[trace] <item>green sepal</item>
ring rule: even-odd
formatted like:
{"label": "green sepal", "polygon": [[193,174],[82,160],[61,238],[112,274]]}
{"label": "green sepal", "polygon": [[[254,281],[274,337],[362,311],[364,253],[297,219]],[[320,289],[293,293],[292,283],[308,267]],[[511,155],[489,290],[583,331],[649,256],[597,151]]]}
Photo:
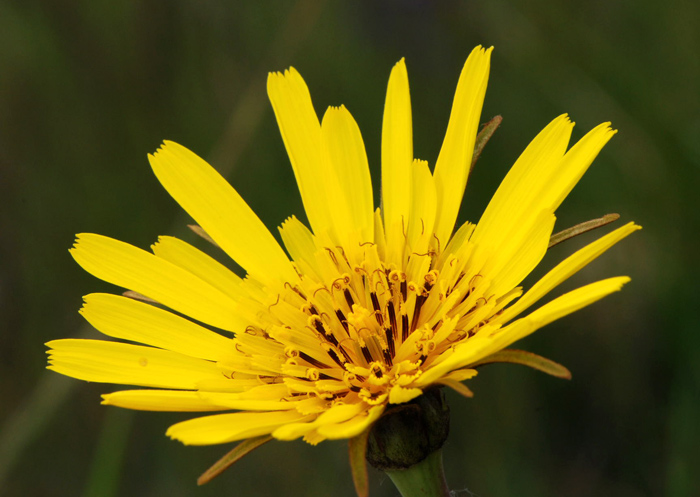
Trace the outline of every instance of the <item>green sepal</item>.
{"label": "green sepal", "polygon": [[537,370],[562,379],[571,379],[572,375],[566,367],[549,359],[527,351],[512,349],[506,349],[495,353],[469,366],[471,368],[475,368],[486,364],[495,363],[513,363],[527,366]]}
{"label": "green sepal", "polygon": [[240,443],[220,459],[196,480],[198,485],[204,485],[220,474],[236,462],[255,449],[272,440],[272,436],[266,435],[248,439]]}
{"label": "green sepal", "polygon": [[349,459],[354,486],[358,497],[369,497],[369,488],[367,464],[366,456],[368,440],[370,430],[369,428],[357,436],[348,440]]}
{"label": "green sepal", "polygon": [[619,219],[620,215],[615,213],[611,213],[598,218],[581,223],[550,236],[550,241],[548,245],[548,249],[562,242],[579,235],[611,223]]}
{"label": "green sepal", "polygon": [[482,129],[478,134],[476,138],[474,150],[469,172],[471,173],[484,148],[502,122],[502,116],[497,115],[485,124]]}

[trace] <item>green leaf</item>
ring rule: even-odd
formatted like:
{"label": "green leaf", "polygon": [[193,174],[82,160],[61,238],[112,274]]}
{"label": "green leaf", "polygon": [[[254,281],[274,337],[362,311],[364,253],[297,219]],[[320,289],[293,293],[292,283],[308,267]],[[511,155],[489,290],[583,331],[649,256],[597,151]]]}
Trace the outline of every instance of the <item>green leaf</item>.
{"label": "green leaf", "polygon": [[361,434],[353,438],[349,439],[349,458],[353,480],[358,497],[369,497],[369,488],[366,456],[367,448],[367,443],[370,430],[369,428]]}
{"label": "green leaf", "polygon": [[495,353],[470,366],[471,367],[477,367],[487,364],[501,362],[519,364],[524,365],[556,377],[564,379],[571,379],[571,373],[566,367],[551,360],[533,353],[526,351],[511,349],[507,349]]}
{"label": "green leaf", "polygon": [[197,479],[197,485],[203,485],[209,482],[224,471],[233,464],[255,449],[272,440],[272,436],[266,435],[248,439],[239,444],[233,449],[225,455]]}

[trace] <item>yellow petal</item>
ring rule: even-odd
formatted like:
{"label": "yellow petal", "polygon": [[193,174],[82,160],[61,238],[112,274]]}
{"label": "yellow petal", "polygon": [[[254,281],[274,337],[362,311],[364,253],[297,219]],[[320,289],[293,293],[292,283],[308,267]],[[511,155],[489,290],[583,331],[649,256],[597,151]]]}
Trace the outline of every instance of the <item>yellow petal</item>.
{"label": "yellow petal", "polygon": [[567,293],[557,298],[543,306],[524,318],[516,321],[511,325],[502,329],[501,333],[508,338],[497,338],[501,341],[507,342],[502,348],[548,324],[595,302],[608,295],[621,289],[623,285],[630,281],[630,277],[614,277],[589,284]]}
{"label": "yellow petal", "polygon": [[437,200],[435,184],[427,162],[416,159],[413,163],[413,179],[411,211],[409,218],[407,239],[413,253],[425,253],[432,238],[437,204]]}
{"label": "yellow petal", "polygon": [[511,232],[511,239],[505,240],[499,247],[487,246],[480,246],[478,250],[486,250],[485,257],[489,257],[488,269],[483,269],[482,274],[488,274],[493,281],[490,291],[494,294],[500,296],[510,291],[520,283],[539,263],[546,253],[549,241],[555,222],[555,217],[551,212],[544,210],[537,215],[532,215],[533,221],[522,225]]}
{"label": "yellow petal", "polygon": [[353,403],[351,404],[337,404],[332,406],[324,412],[314,421],[302,423],[302,422],[286,424],[276,429],[272,434],[273,437],[280,440],[293,440],[306,435],[321,426],[328,424],[333,424],[346,421],[356,416],[367,408],[364,403]]}
{"label": "yellow petal", "polygon": [[342,439],[355,437],[361,433],[379,418],[385,409],[385,405],[378,405],[370,408],[364,413],[358,415],[349,420],[344,422],[320,426],[317,430],[320,435],[328,439]]}
{"label": "yellow petal", "polygon": [[201,417],[174,424],[167,430],[166,435],[182,442],[186,445],[206,445],[226,443],[268,434],[280,426],[288,423],[311,419],[314,416],[304,416],[293,410],[291,411],[248,413],[230,413]]}
{"label": "yellow petal", "polygon": [[472,398],[474,395],[472,391],[462,383],[458,381],[448,378],[444,377],[435,381],[435,383],[444,385],[450,388],[461,395],[467,398]]}
{"label": "yellow petal", "polygon": [[587,170],[602,149],[617,132],[610,127],[611,123],[607,122],[599,125],[590,131],[573,146],[565,155],[560,165],[556,168],[549,181],[544,185],[543,194],[539,200],[554,212]]}
{"label": "yellow petal", "polygon": [[149,160],[155,174],[168,192],[217,243],[224,251],[250,274],[264,282],[295,281],[297,277],[290,262],[279,245],[270,232],[240,196],[222,176],[205,161],[184,147],[173,142],[166,141],[154,155],[149,155]]}
{"label": "yellow petal", "polygon": [[388,249],[387,262],[400,265],[402,256],[398,246],[403,246],[404,229],[408,225],[411,203],[413,147],[411,106],[408,79],[405,62],[402,58],[393,68],[389,80],[385,104],[382,133],[382,206]]}
{"label": "yellow petal", "polygon": [[[359,128],[351,115],[343,105],[338,108],[330,107],[325,114],[322,123],[322,149],[325,160],[326,192],[328,196],[327,208],[333,217],[340,242],[349,245],[353,242],[373,241],[373,195],[369,168],[366,152]],[[361,240],[348,239],[347,234],[360,233]]]}
{"label": "yellow petal", "polygon": [[174,314],[151,305],[120,296],[107,294],[91,294],[84,297],[84,305],[80,312],[91,325],[108,336],[141,343],[195,357],[216,361],[230,356],[233,345],[233,341]]}
{"label": "yellow petal", "polygon": [[323,165],[321,155],[321,127],[312,103],[308,88],[301,75],[292,67],[283,73],[269,73],[267,84],[268,95],[272,105],[284,143],[292,165],[305,210],[314,233],[318,235],[331,229],[332,223],[326,202]]}
{"label": "yellow petal", "polygon": [[192,273],[230,297],[235,300],[248,296],[242,287],[242,279],[226,267],[208,255],[185,242],[177,238],[168,236],[160,236],[152,248],[155,255],[172,263]]}
{"label": "yellow petal", "polygon": [[618,242],[642,227],[632,223],[628,224],[604,236],[574,253],[550,271],[542,278],[512,306],[506,309],[496,322],[505,323],[515,317],[544,296],[550,291],[584,267]]}
{"label": "yellow petal", "polygon": [[417,397],[423,393],[421,388],[405,388],[398,385],[394,385],[391,389],[389,393],[389,404],[399,404],[407,402]]}
{"label": "yellow petal", "polygon": [[294,403],[273,398],[265,399],[243,399],[237,394],[214,392],[200,392],[199,394],[203,400],[215,405],[224,406],[229,409],[252,411],[288,411],[290,407],[294,408]]}
{"label": "yellow petal", "polygon": [[474,231],[471,242],[490,245],[496,247],[509,238],[511,231],[519,226],[534,212],[539,212],[543,208],[534,208],[533,203],[537,202],[543,188],[547,188],[553,171],[557,168],[565,152],[574,125],[565,114],[555,119],[536,136],[521,155],[504,179],[489,203]]}
{"label": "yellow petal", "polygon": [[521,339],[553,321],[591,304],[612,293],[620,290],[623,285],[629,281],[629,277],[615,277],[593,283],[577,289],[561,296],[538,309],[529,315],[495,332],[487,325],[479,331],[476,335],[460,345],[454,348],[454,352],[448,352],[444,354],[445,358],[433,365],[414,382],[414,386],[427,386],[442,377],[450,371],[473,364]]}
{"label": "yellow petal", "polygon": [[489,75],[491,48],[485,50],[480,46],[474,49],[468,58],[461,72],[444,141],[436,163],[434,176],[437,193],[437,217],[435,225],[435,233],[442,244],[446,245],[453,230],[462,200],[470,169],[478,127]]}
{"label": "yellow petal", "polygon": [[88,381],[176,389],[196,389],[198,381],[209,379],[218,379],[223,375],[215,363],[173,352],[150,347],[96,340],[66,339],[48,342],[46,345],[50,347],[48,368],[65,375]]}
{"label": "yellow petal", "polygon": [[198,392],[191,391],[169,390],[126,390],[102,395],[103,400],[102,404],[137,410],[156,411],[171,411],[194,412],[225,410],[229,408],[216,405],[202,398]]}
{"label": "yellow petal", "polygon": [[81,267],[98,278],[121,287],[133,290],[175,310],[205,323],[230,331],[235,331],[239,323],[231,311],[235,304],[230,298],[191,273],[163,259],[126,243],[96,234],[79,234],[70,253]]}
{"label": "yellow petal", "polygon": [[315,254],[317,250],[314,237],[307,227],[294,216],[292,216],[283,222],[279,229],[283,241],[294,262],[304,275],[315,276],[318,280],[318,268],[316,263]]}

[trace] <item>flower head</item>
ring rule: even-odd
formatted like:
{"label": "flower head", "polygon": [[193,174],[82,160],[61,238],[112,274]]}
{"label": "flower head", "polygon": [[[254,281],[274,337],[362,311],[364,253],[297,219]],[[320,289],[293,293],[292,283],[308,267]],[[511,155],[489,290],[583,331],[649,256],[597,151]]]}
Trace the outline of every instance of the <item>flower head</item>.
{"label": "flower head", "polygon": [[58,340],[49,343],[50,370],[85,380],[148,387],[103,395],[104,403],[128,408],[161,411],[238,411],[199,417],[170,426],[168,435],[187,444],[217,444],[269,434],[281,441],[303,437],[308,442],[355,437],[377,420],[388,405],[408,402],[432,384],[447,385],[466,395],[472,394],[461,382],[476,375],[476,365],[506,359],[556,370],[546,359],[502,349],[543,326],[620,289],[629,278],[619,277],[599,281],[562,295],[523,317],[523,313],[560,283],[639,227],[630,223],[588,245],[560,263],[523,294],[520,284],[546,254],[555,221],[554,212],[614,133],[607,122],[595,128],[567,151],[573,124],[565,115],[554,119],[528,146],[502,183],[477,224],[465,223],[453,233],[470,168],[489,71],[490,49],[476,48],[469,56],[460,77],[447,130],[434,170],[413,155],[411,108],[406,68],[403,59],[393,68],[388,86],[382,132],[381,208],[375,210],[368,162],[359,128],[345,106],[329,108],[319,123],[306,84],[295,69],[269,75],[268,91],[301,194],[310,227],[291,216],[279,228],[287,253],[233,188],[204,160],[180,145],[167,141],[149,160],[159,181],[216,244],[248,273],[243,279],[208,255],[181,240],[164,235],[152,247],[152,253],[100,235],[80,234],[71,253],[77,262],[96,277],[139,294],[150,302],[109,294],[87,294],[81,313],[98,331],[115,338],[145,345],[99,340]]}

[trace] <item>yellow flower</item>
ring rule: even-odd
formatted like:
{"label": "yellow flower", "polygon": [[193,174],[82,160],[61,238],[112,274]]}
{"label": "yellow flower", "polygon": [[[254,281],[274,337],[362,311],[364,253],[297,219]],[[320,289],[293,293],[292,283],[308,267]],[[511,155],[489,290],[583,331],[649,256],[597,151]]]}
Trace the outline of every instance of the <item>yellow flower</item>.
{"label": "yellow flower", "polygon": [[180,145],[167,141],[149,160],[162,185],[226,254],[248,273],[243,279],[209,256],[179,239],[163,236],[152,247],[152,253],[101,235],[80,234],[71,253],[78,263],[94,276],[147,297],[160,305],[109,294],[87,294],[81,313],[96,329],[111,337],[145,345],[97,340],[60,340],[49,342],[50,369],[82,380],[149,387],[105,394],[103,404],[153,411],[241,411],[203,416],[172,425],[166,434],[189,445],[220,444],[269,434],[280,441],[303,438],[308,442],[355,437],[377,420],[388,405],[409,402],[433,384],[447,385],[468,396],[470,392],[461,382],[476,375],[475,365],[502,359],[534,364],[545,359],[501,352],[507,346],[543,326],[622,288],[627,276],[599,281],[562,295],[523,317],[519,316],[559,284],[639,227],[630,223],[588,245],[561,262],[525,293],[519,285],[546,254],[555,221],[554,212],[615,131],[604,122],[566,151],[573,125],[565,114],[553,120],[528,146],[505,178],[477,224],[466,223],[453,233],[469,172],[488,77],[491,49],[476,48],[467,59],[460,77],[446,134],[433,173],[426,161],[414,159],[408,77],[403,59],[393,68],[388,85],[382,132],[381,208],[375,210],[367,157],[358,127],[345,106],[329,108],[319,123],[306,84],[295,69],[269,75],[268,91],[301,194],[311,229],[292,216],[279,229],[289,256],[235,190],[204,160]]}

